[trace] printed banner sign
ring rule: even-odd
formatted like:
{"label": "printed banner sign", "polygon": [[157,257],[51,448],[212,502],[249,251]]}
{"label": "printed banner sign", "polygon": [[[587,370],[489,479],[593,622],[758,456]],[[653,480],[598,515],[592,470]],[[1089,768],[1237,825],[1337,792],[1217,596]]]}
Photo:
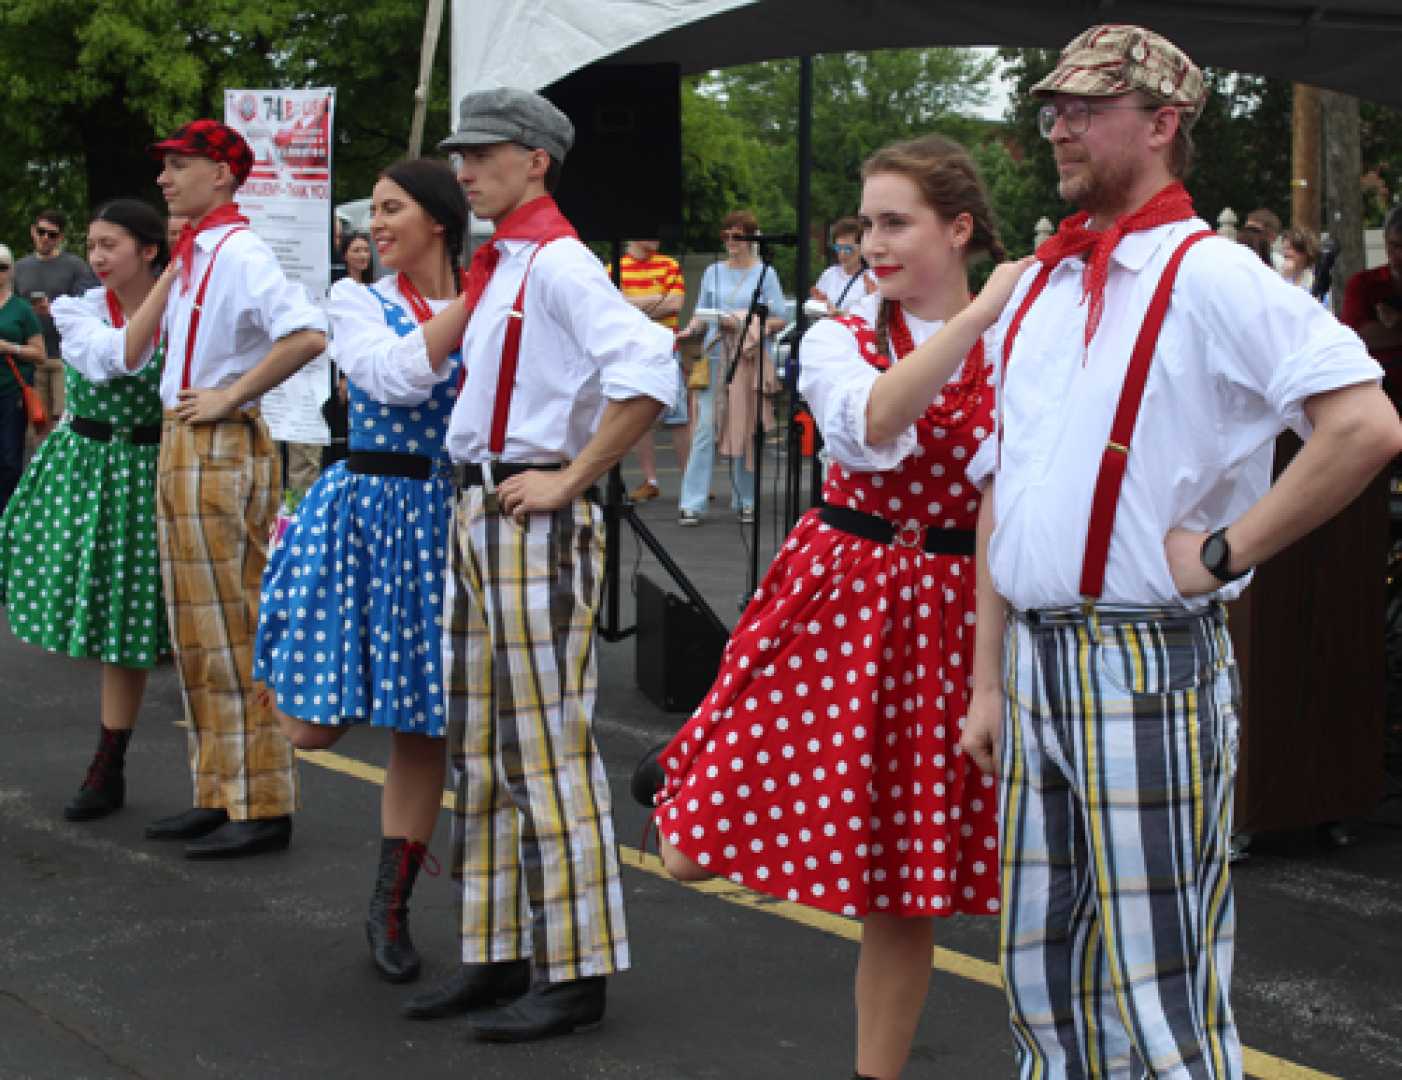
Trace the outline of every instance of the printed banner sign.
{"label": "printed banner sign", "polygon": [[[238,203],[256,233],[272,248],[289,280],[302,285],[313,299],[324,297],[330,284],[331,156],[335,92],[333,88],[302,89],[230,89],[225,91],[225,122],[241,133],[254,152],[254,164],[248,180],[239,188]],[[328,360],[322,356],[262,398],[262,409],[275,439],[326,445],[331,439],[319,407],[329,394]]]}

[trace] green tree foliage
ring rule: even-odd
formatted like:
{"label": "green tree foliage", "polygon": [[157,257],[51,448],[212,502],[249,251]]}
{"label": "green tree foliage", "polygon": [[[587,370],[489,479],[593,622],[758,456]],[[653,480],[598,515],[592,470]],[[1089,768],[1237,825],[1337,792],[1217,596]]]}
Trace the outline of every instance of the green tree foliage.
{"label": "green tree foliage", "polygon": [[[384,0],[355,6],[344,0],[260,0],[255,5],[226,0],[7,0],[0,7],[0,32],[11,46],[0,52],[0,83],[8,87],[8,107],[0,116],[0,136],[9,153],[0,158],[0,181],[11,195],[0,207],[0,237],[18,240],[36,208],[54,203],[81,219],[89,206],[116,195],[143,195],[160,205],[147,145],[182,122],[203,115],[221,116],[226,87],[338,87],[335,192],[338,201],[367,193],[377,169],[405,151],[424,13],[418,0]],[[448,129],[448,51],[440,46],[430,98],[428,138]]]}

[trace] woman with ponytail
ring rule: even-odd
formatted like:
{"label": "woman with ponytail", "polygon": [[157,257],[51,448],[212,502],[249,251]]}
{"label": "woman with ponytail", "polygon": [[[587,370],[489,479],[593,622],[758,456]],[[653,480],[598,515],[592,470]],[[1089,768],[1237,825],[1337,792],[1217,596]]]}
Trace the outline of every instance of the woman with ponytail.
{"label": "woman with ponytail", "polygon": [[51,651],[101,662],[100,743],[79,791],[62,811],[69,821],[101,818],[124,806],[124,756],[140,708],[149,670],[170,647],[157,547],[154,499],[162,415],[158,386],[162,367],[159,356],[132,375],[113,378],[105,359],[122,353],[122,327],[147,296],[169,257],[165,221],[149,204],[133,199],[115,199],[96,210],[88,231],[88,260],[102,284],[79,297],[56,298],[51,310],[62,339],[67,415],[33,457],[0,522],[0,592],[7,604],[11,629],[18,638]]}
{"label": "woman with ponytail", "polygon": [[392,744],[382,800],[382,849],[366,927],[373,962],[386,980],[405,983],[417,977],[421,965],[409,934],[407,902],[440,811],[446,757],[443,736],[446,723],[441,638],[452,478],[443,439],[460,383],[457,343],[434,327],[461,287],[460,257],[469,215],[465,197],[451,170],[441,162],[415,159],[387,167],[374,186],[371,235],[388,275],[369,286],[344,278],[330,292],[329,311],[337,363],[349,379],[349,457],[328,469],[310,489],[264,570],[254,674],[274,692],[288,736],[300,750],[333,746],[349,726],[362,723],[391,730]]}
{"label": "woman with ponytail", "polygon": [[805,338],[800,390],[811,406],[832,459],[821,506],[804,515],[788,538],[727,645],[715,686],[674,739],[640,767],[634,789],[654,797],[663,861],[683,881],[718,875],[774,896],[863,921],[863,940],[856,973],[857,1075],[892,1080],[902,1072],[925,999],[931,967],[934,916],[998,912],[996,789],[957,748],[972,682],[975,598],[974,531],[980,499],[964,477],[964,465],[993,430],[993,358],[984,348],[984,333],[998,315],[1026,263],[999,265],[980,295],[971,301],[967,265],[980,255],[1003,256],[985,190],[966,151],[940,136],[929,136],[881,149],[865,163],[861,213],[863,250],[880,286],[846,316],[820,322]]}

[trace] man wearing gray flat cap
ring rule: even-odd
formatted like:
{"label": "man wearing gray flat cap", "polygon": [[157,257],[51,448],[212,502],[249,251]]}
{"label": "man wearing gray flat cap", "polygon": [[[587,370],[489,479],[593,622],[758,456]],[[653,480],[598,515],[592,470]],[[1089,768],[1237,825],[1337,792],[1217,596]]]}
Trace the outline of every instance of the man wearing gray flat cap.
{"label": "man wearing gray flat cap", "polygon": [[456,320],[433,319],[422,332],[461,341],[465,376],[446,431],[457,482],[445,593],[449,744],[455,783],[452,871],[461,884],[462,967],[447,983],[406,1003],[406,1015],[429,1019],[469,1012],[475,1035],[493,1041],[526,1041],[564,1034],[603,1019],[606,976],[630,966],[608,780],[591,730],[597,680],[594,635],[605,551],[601,510],[586,497],[595,481],[645,433],[676,394],[672,335],[627,303],[550,197],[574,135],[569,119],[539,94],[501,87],[465,96],[457,130],[439,145],[460,155],[458,176],[474,214],[494,222],[494,236],[473,255]]}

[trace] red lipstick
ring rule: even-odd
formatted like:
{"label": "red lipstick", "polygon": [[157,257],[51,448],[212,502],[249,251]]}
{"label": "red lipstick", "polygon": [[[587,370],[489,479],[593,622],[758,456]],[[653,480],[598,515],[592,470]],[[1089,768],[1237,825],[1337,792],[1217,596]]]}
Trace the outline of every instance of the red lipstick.
{"label": "red lipstick", "polygon": [[897,264],[895,265],[879,265],[872,268],[874,274],[879,278],[883,278],[888,277],[902,270],[903,266]]}

